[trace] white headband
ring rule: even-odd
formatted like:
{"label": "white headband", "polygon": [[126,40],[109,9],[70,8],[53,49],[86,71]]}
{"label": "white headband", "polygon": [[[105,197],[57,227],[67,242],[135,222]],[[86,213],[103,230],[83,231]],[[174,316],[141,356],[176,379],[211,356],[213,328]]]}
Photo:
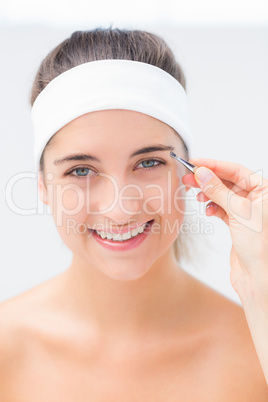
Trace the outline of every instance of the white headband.
{"label": "white headband", "polygon": [[35,161],[38,168],[41,155],[49,139],[61,128],[74,119],[89,112],[101,110],[116,109],[125,109],[140,112],[153,117],[171,126],[181,137],[187,146],[191,156],[194,143],[188,124],[187,109],[187,100],[185,91],[181,84],[172,76],[163,70],[150,64],[128,60],[108,60],[90,62],[79,65],[61,74],[51,81],[37,97],[32,108],[32,119],[35,137],[34,150]]}

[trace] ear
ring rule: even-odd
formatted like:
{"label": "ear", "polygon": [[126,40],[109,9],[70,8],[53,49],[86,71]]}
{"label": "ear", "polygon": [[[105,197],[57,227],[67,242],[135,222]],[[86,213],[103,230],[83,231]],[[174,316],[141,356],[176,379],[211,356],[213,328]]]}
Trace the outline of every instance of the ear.
{"label": "ear", "polygon": [[38,185],[39,197],[40,201],[47,205],[48,205],[47,195],[47,191],[43,176],[43,175],[39,170],[38,181]]}

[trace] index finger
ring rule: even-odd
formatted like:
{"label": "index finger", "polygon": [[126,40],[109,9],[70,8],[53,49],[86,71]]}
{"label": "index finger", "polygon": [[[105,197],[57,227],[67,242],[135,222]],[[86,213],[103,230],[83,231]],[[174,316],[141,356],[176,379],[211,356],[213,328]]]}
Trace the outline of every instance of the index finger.
{"label": "index finger", "polygon": [[263,180],[262,176],[239,164],[233,162],[227,161],[222,161],[213,159],[201,158],[193,158],[188,161],[198,166],[203,166],[207,167],[213,171],[219,178],[224,179],[230,181],[234,183],[246,191],[250,191],[256,187],[262,184]]}

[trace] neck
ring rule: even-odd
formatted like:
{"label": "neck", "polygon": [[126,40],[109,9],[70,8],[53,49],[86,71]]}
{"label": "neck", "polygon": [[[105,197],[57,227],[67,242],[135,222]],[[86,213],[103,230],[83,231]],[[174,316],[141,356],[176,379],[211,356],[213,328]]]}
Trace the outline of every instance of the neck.
{"label": "neck", "polygon": [[70,309],[83,320],[87,320],[103,333],[126,334],[134,334],[151,330],[151,332],[167,330],[182,321],[186,314],[185,303],[188,297],[187,282],[188,274],[179,267],[172,252],[169,251],[159,258],[144,276],[136,280],[122,281],[111,279],[94,267],[86,265],[74,255],[70,268],[63,274],[63,298],[65,307]]}

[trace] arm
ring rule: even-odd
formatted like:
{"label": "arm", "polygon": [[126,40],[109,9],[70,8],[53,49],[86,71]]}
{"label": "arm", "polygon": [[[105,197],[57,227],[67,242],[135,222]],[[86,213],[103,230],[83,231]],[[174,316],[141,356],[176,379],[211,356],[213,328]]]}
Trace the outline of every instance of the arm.
{"label": "arm", "polygon": [[[268,284],[265,280],[261,284],[260,277],[258,281],[246,281],[246,280],[238,285],[237,292],[241,301],[254,344],[267,384],[268,386]],[[265,267],[268,273],[268,265]]]}
{"label": "arm", "polygon": [[[241,301],[254,344],[266,381],[268,386],[268,180],[239,164],[209,159],[190,159],[193,164],[203,167],[196,170],[194,174],[189,174],[183,177],[182,182],[189,187],[199,187],[203,190],[197,195],[198,202],[212,200],[208,205],[206,215],[219,217],[229,228],[232,240],[232,246],[230,256],[230,263],[231,267],[230,278],[232,286],[238,294]],[[208,174],[203,181],[199,174],[202,171]]]}

